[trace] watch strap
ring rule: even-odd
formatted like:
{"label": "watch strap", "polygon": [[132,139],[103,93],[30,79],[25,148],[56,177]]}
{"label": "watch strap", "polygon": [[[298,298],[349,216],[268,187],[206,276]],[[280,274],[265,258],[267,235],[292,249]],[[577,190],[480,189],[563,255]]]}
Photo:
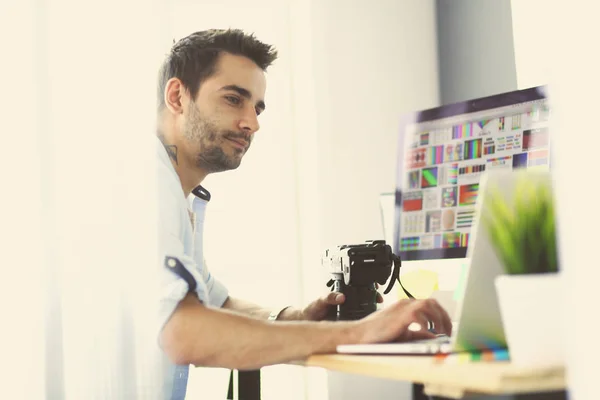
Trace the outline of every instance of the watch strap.
{"label": "watch strap", "polygon": [[271,312],[268,317],[268,321],[276,321],[283,311],[292,306],[285,306],[285,307],[271,311]]}

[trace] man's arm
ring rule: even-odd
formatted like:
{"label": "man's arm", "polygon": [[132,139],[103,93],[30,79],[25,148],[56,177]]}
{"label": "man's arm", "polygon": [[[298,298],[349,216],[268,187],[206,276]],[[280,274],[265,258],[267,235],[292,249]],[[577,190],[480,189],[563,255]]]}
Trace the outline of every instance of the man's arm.
{"label": "man's arm", "polygon": [[188,294],[180,303],[162,331],[160,339],[163,349],[174,364],[191,364],[212,367],[221,367],[231,369],[255,369],[268,365],[302,359],[311,354],[333,352],[338,344],[355,342],[359,340],[350,328],[355,323],[323,322],[284,322],[272,323],[225,310],[205,307],[193,296]]}
{"label": "man's arm", "polygon": [[[276,319],[284,321],[321,321],[326,317],[331,307],[334,307],[344,302],[346,297],[341,293],[335,292],[331,292],[323,296],[312,302],[302,309],[290,307],[283,310]],[[235,298],[229,297],[224,304],[223,307],[230,310],[238,312],[260,319],[267,319],[271,311],[273,311],[246,301]],[[383,297],[377,292],[377,303],[383,302]]]}
{"label": "man's arm", "polygon": [[[269,365],[303,359],[312,354],[325,353],[335,353],[337,345],[355,343],[371,343],[414,340],[436,337],[433,333],[427,331],[428,322],[433,322],[440,333],[451,334],[452,326],[449,316],[434,299],[420,300],[403,300],[374,313],[358,321],[316,322],[267,322],[226,310],[205,307],[195,296],[188,294],[179,304],[161,332],[160,341],[163,350],[174,364],[191,364],[212,367],[221,367],[231,369],[255,369]],[[413,324],[417,324],[420,329],[414,330],[408,328]]]}
{"label": "man's arm", "polygon": [[[223,308],[229,310],[241,313],[262,320],[267,320],[273,309],[268,309],[255,304],[254,303],[229,296],[223,305]],[[305,319],[301,310],[292,307],[288,307],[281,312],[278,317],[278,320],[284,321],[303,320]]]}

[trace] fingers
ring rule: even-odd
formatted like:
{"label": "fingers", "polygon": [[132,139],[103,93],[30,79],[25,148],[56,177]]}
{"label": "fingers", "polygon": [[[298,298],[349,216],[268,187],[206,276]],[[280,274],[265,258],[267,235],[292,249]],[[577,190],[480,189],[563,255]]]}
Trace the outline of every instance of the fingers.
{"label": "fingers", "polygon": [[453,327],[452,325],[452,321],[447,311],[440,306],[441,311],[442,313],[442,317],[444,321],[444,325],[446,329],[446,333],[449,337],[452,333],[452,329]]}
{"label": "fingers", "polygon": [[[379,303],[383,303],[384,301],[383,297],[378,291],[376,297],[376,302]],[[378,290],[380,286],[376,281],[375,286],[376,290]]]}
{"label": "fingers", "polygon": [[332,292],[320,300],[326,304],[331,305],[335,305],[342,304],[345,300],[345,298],[343,294],[338,292]]}
{"label": "fingers", "polygon": [[406,317],[410,320],[409,324],[414,321],[420,323],[424,331],[428,330],[428,323],[432,322],[435,333],[451,335],[452,325],[450,318],[446,311],[442,308],[436,300],[432,299],[427,299],[425,300],[403,300],[398,303],[398,305],[400,312],[405,313]]}
{"label": "fingers", "polygon": [[432,339],[436,337],[437,336],[433,333],[426,330],[414,331],[408,330],[403,338],[406,341],[411,341],[428,339]]}
{"label": "fingers", "polygon": [[452,328],[452,324],[450,319],[447,313],[439,304],[436,300],[432,299],[426,299],[418,306],[422,311],[429,319],[429,320],[433,325],[434,330],[439,334],[445,334],[450,335]]}
{"label": "fingers", "polygon": [[428,332],[428,325],[429,319],[426,314],[416,309],[412,314],[410,320],[411,321],[407,328],[407,331],[412,332]]}
{"label": "fingers", "polygon": [[427,327],[428,327],[429,318],[421,308],[422,308],[416,301],[409,308],[405,308],[401,311],[404,315],[403,322],[400,333],[396,340],[401,342],[421,339],[434,338],[435,334],[428,331]]}
{"label": "fingers", "polygon": [[447,312],[438,302],[433,299],[430,299],[433,305],[431,306],[433,307],[437,310],[443,329],[443,331],[436,333],[444,333],[450,336],[452,332],[452,323],[450,317]]}
{"label": "fingers", "polygon": [[[344,303],[345,299],[345,295],[339,292],[332,292],[320,299],[320,301],[326,304],[331,305],[336,305]],[[376,297],[376,302],[379,303],[383,303],[384,299],[381,293],[377,292]]]}

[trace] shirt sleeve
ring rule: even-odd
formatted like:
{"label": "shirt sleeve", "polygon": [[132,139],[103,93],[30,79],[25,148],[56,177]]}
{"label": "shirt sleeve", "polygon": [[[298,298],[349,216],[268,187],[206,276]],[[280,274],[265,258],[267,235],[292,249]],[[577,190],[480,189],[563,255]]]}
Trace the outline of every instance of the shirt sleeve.
{"label": "shirt sleeve", "polygon": [[177,196],[177,181],[174,177],[170,179],[165,179],[165,175],[171,171],[160,171],[163,175],[159,174],[158,233],[158,255],[157,253],[159,284],[159,309],[158,322],[161,330],[171,316],[179,303],[188,293],[189,287],[186,281],[165,264],[166,257],[172,257],[178,259],[184,267],[196,281],[195,293],[200,301],[205,304],[209,304],[210,293],[201,273],[193,259],[185,254],[183,241],[185,216],[180,213],[185,211],[185,207],[182,208],[181,200]]}
{"label": "shirt sleeve", "polygon": [[177,249],[179,247],[175,239],[170,239],[168,244],[164,242],[158,247],[165,250],[159,252],[159,280],[160,284],[159,301],[159,321],[161,329],[171,316],[179,303],[187,294],[189,290],[188,282],[164,264],[167,256],[177,258],[194,279],[196,283],[195,293],[200,301],[205,304],[209,304],[209,291],[201,275],[198,271],[193,260]]}
{"label": "shirt sleeve", "polygon": [[207,265],[206,260],[204,260],[204,267],[202,271],[205,282],[209,292],[209,302],[211,306],[216,307],[222,307],[229,295],[228,290],[225,285],[218,280],[211,274]]}

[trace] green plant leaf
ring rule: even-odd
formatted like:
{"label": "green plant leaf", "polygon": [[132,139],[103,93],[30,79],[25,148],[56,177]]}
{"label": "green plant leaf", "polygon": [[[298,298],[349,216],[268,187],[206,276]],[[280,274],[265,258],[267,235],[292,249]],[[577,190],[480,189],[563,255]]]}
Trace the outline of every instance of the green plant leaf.
{"label": "green plant leaf", "polygon": [[557,272],[558,268],[554,209],[552,188],[550,184],[535,182],[528,173],[520,173],[517,178],[513,192],[513,199],[506,199],[498,187],[488,187],[486,195],[488,199],[486,213],[483,217],[484,225],[499,258],[508,274],[515,274]]}

